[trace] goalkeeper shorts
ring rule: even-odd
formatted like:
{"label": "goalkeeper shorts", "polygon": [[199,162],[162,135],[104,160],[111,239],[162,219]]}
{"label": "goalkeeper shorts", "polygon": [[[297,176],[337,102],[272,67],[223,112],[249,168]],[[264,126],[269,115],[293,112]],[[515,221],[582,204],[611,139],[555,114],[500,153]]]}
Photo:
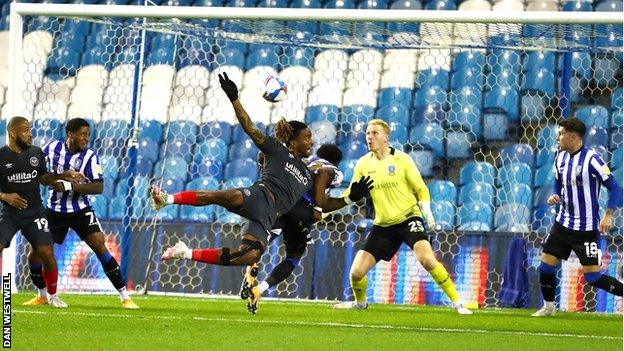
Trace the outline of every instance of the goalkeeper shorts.
{"label": "goalkeeper shorts", "polygon": [[374,225],[365,242],[363,250],[370,253],[374,257],[376,261],[382,260],[386,261],[390,261],[400,247],[401,243],[406,243],[412,250],[415,243],[421,240],[429,240],[428,236],[425,232],[423,222],[420,217],[413,217],[403,222],[398,224],[385,227]]}

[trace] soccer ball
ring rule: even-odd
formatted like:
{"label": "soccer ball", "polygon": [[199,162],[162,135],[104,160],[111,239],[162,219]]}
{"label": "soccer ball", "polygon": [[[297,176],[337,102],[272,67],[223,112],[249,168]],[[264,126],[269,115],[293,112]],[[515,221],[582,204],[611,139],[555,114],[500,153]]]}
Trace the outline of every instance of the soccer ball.
{"label": "soccer ball", "polygon": [[268,75],[264,82],[264,87],[263,98],[268,101],[274,103],[284,100],[287,96],[287,86],[282,80],[277,77],[273,75]]}

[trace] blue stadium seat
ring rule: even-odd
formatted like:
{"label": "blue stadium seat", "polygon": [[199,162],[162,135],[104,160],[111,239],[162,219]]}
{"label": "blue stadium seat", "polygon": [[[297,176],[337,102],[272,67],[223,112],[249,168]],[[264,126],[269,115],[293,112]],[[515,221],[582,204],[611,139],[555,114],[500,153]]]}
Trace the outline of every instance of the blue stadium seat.
{"label": "blue stadium seat", "polygon": [[437,201],[432,203],[432,210],[436,223],[436,230],[448,231],[452,231],[454,228],[456,223],[455,218],[456,207],[451,202],[447,201]]}
{"label": "blue stadium seat", "polygon": [[245,52],[237,49],[231,48],[222,48],[220,52],[214,55],[214,61],[212,64],[212,70],[216,69],[221,66],[225,65],[234,66],[238,67],[242,69],[245,67]]}
{"label": "blue stadium seat", "polygon": [[340,107],[333,105],[316,105],[314,106],[310,106],[306,111],[305,119],[306,123],[310,124],[319,121],[328,121],[332,123],[337,123],[340,112]]}
{"label": "blue stadium seat", "polygon": [[458,8],[457,7],[454,1],[435,0],[431,0],[433,1],[426,2],[425,9],[428,10],[455,10]]}
{"label": "blue stadium seat", "polygon": [[521,58],[519,52],[510,50],[493,49],[487,57],[487,62],[492,71],[500,72],[500,71],[508,69],[516,73],[520,72],[522,67],[521,62]]}
{"label": "blue stadium seat", "polygon": [[390,129],[390,139],[389,137],[390,142],[397,142],[402,145],[407,143],[408,137],[408,130],[407,125],[400,122],[397,122],[391,119],[388,124]]}
{"label": "blue stadium seat", "polygon": [[562,9],[563,11],[574,12],[592,12],[593,10],[592,3],[590,2],[579,0],[573,0],[571,1],[567,1],[563,2]]}
{"label": "blue stadium seat", "polygon": [[469,203],[459,207],[458,225],[459,225],[458,229],[462,231],[491,231],[493,220],[492,208],[488,205],[481,203]]}
{"label": "blue stadium seat", "polygon": [[532,167],[534,158],[533,154],[533,150],[531,146],[527,144],[512,144],[506,146],[500,151],[500,155],[502,164],[506,164],[516,162],[524,163]]}
{"label": "blue stadium seat", "polygon": [[604,160],[608,160],[609,158],[609,153],[606,147],[605,147],[601,145],[593,144],[595,145],[587,145],[588,147],[592,149]]}
{"label": "blue stadium seat", "polygon": [[522,92],[525,93],[525,92],[537,94],[542,94],[547,96],[553,98],[555,94],[555,78],[553,72],[543,68],[541,69],[531,70],[524,72],[524,79],[522,85]]}
{"label": "blue stadium seat", "polygon": [[451,89],[458,90],[464,87],[469,86],[476,88],[480,90],[485,82],[485,76],[482,71],[481,67],[470,67],[466,68],[455,70],[451,75]]}
{"label": "blue stadium seat", "polygon": [[353,171],[358,159],[347,159],[343,157],[343,159],[339,165],[339,170],[343,173],[344,177],[343,180],[343,184],[349,184],[351,180],[353,175]]}
{"label": "blue stadium seat", "polygon": [[140,128],[139,137],[141,139],[147,138],[152,140],[159,144],[163,139],[163,126],[159,121],[155,120],[142,120],[140,124]]}
{"label": "blue stadium seat", "polygon": [[[573,52],[571,59],[571,67],[573,72],[576,77],[581,78],[587,81],[592,78],[592,70],[586,68],[592,66],[592,58],[590,53],[584,52]],[[591,39],[586,37],[584,33],[582,33],[578,40],[574,40],[581,45],[585,45],[589,46],[592,45]],[[560,71],[564,67],[563,63],[564,57],[566,55],[559,55],[559,61],[558,65]]]}
{"label": "blue stadium seat", "polygon": [[325,2],[324,8],[335,9],[355,9],[355,4],[353,0],[329,0]]}
{"label": "blue stadium seat", "polygon": [[116,119],[109,119],[97,123],[97,139],[112,138],[116,138],[125,139],[129,136],[131,129],[128,122],[124,120]]}
{"label": "blue stadium seat", "polygon": [[486,56],[484,52],[478,51],[472,51],[468,50],[459,52],[453,59],[452,67],[454,71],[460,71],[466,69],[481,69],[485,66],[486,60]]}
{"label": "blue stadium seat", "polygon": [[0,135],[4,136],[6,135],[7,125],[8,122],[6,118],[0,120]]}
{"label": "blue stadium seat", "polygon": [[93,65],[100,65],[105,66],[109,71],[112,67],[112,60],[113,52],[105,47],[100,47],[98,46],[89,48],[83,53],[81,61],[82,66]]}
{"label": "blue stadium seat", "polygon": [[387,88],[380,89],[378,96],[378,104],[380,107],[383,106],[398,105],[403,106],[412,106],[412,92],[409,88],[391,87]]}
{"label": "blue stadium seat", "polygon": [[287,8],[287,1],[285,0],[259,0],[256,5],[256,7],[262,7],[281,8]]}
{"label": "blue stadium seat", "polygon": [[493,207],[495,195],[495,189],[492,183],[480,182],[469,182],[461,187],[457,204],[460,205],[468,203],[476,202],[480,202]]}
{"label": "blue stadium seat", "polygon": [[459,182],[460,185],[464,185],[471,182],[481,182],[490,184],[494,184],[496,173],[493,165],[487,162],[472,161],[467,163],[462,167],[460,171]]}
{"label": "blue stadium seat", "polygon": [[446,91],[449,87],[449,72],[444,69],[434,68],[432,69],[428,69],[422,70],[418,72],[415,78],[415,85],[416,89],[427,89],[431,87],[437,87],[441,88]]}
{"label": "blue stadium seat", "polygon": [[622,169],[624,148],[620,145],[613,153],[610,162],[610,168],[614,170],[618,170]]}
{"label": "blue stadium seat", "polygon": [[230,7],[255,7],[255,4],[256,0],[230,0],[226,2],[225,6]]}
{"label": "blue stadium seat", "polygon": [[[250,140],[249,136],[247,135],[240,124],[238,124],[232,127],[232,143],[236,143],[245,140]],[[261,131],[265,131],[267,128],[265,124],[261,122],[256,122],[255,124],[257,128],[261,130]]]}
{"label": "blue stadium seat", "polygon": [[623,112],[624,112],[622,109],[618,109],[611,114],[611,130],[614,130],[620,128],[624,125],[624,116]]}
{"label": "blue stadium seat", "polygon": [[532,184],[532,170],[530,166],[524,163],[514,162],[504,164],[499,170],[497,181],[498,186],[507,186],[511,184],[525,184],[531,186]]}
{"label": "blue stadium seat", "polygon": [[165,179],[162,181],[161,188],[162,190],[169,194],[173,194],[185,190],[185,182],[180,179]]}
{"label": "blue stadium seat", "polygon": [[350,142],[354,140],[360,141],[361,143],[365,143],[366,141],[365,135],[367,126],[367,122],[358,122],[351,124],[342,124],[342,127],[338,129],[337,143],[341,144]]}
{"label": "blue stadium seat", "polygon": [[321,8],[321,1],[319,0],[293,0],[290,4],[291,9],[292,8]]}
{"label": "blue stadium seat", "polygon": [[555,176],[553,163],[547,164],[537,169],[535,173],[535,177],[534,186],[537,187],[548,186],[552,186]]}
{"label": "blue stadium seat", "polygon": [[273,68],[277,68],[278,57],[278,53],[274,50],[260,49],[251,52],[247,57],[245,67],[248,70],[255,67],[260,66],[268,66]]}
{"label": "blue stadium seat", "polygon": [[446,156],[450,158],[468,158],[472,157],[471,145],[474,140],[473,134],[462,131],[447,131],[447,137]]}
{"label": "blue stadium seat", "polygon": [[225,142],[221,139],[215,138],[207,138],[202,142],[197,145],[195,154],[202,158],[208,158],[222,162],[226,162],[228,158],[228,147]]}
{"label": "blue stadium seat", "polygon": [[313,68],[314,60],[314,50],[310,48],[306,47],[298,47],[288,46],[284,48],[284,53],[280,56],[280,60],[279,62],[282,67],[301,66],[309,68]]}
{"label": "blue stadium seat", "polygon": [[538,207],[547,205],[547,200],[552,194],[553,196],[552,184],[541,186],[538,187],[537,183],[536,186],[534,190],[533,203],[534,207]]}
{"label": "blue stadium seat", "polygon": [[605,128],[609,128],[609,111],[605,107],[597,105],[592,105],[583,107],[575,111],[575,117],[579,118],[584,122],[587,127],[591,126]]}
{"label": "blue stadium seat", "polygon": [[220,182],[223,178],[223,161],[216,159],[214,159],[210,156],[204,157],[199,154],[195,159],[191,166],[190,176],[194,178],[199,177],[210,177]]}
{"label": "blue stadium seat", "polygon": [[330,122],[326,121],[318,121],[320,122],[315,122],[308,125],[310,129],[314,131],[313,138],[314,144],[319,146],[325,144],[336,144],[337,135],[338,133],[334,124]]}
{"label": "blue stadium seat", "polygon": [[597,145],[605,147],[609,147],[609,136],[607,130],[599,127],[592,126],[587,129],[585,136],[585,145],[591,147]]}
{"label": "blue stadium seat", "polygon": [[175,179],[186,180],[188,172],[188,164],[183,158],[179,157],[165,157],[165,158],[157,162],[154,168],[154,177],[158,179]]}
{"label": "blue stadium seat", "polygon": [[446,121],[447,117],[447,113],[444,109],[444,105],[433,103],[432,104],[416,107],[413,110],[410,125],[414,126],[423,123],[433,123],[442,124]]}
{"label": "blue stadium seat", "polygon": [[495,231],[500,232],[505,232],[526,233],[530,232],[531,218],[531,210],[523,205],[511,204],[502,206],[496,209],[495,214],[495,222],[494,220]]}
{"label": "blue stadium seat", "polygon": [[82,53],[81,48],[82,42],[79,47],[58,46],[53,49],[48,59],[46,71],[49,74],[54,73],[58,73],[62,75],[75,75],[77,70],[80,66],[80,60]]}
{"label": "blue stadium seat", "polygon": [[61,139],[62,133],[62,125],[60,121],[56,119],[52,118],[37,118],[32,123],[32,133],[33,137],[46,137],[54,139]]}
{"label": "blue stadium seat", "polygon": [[444,156],[444,131],[440,125],[436,123],[421,123],[412,128],[409,135],[409,142],[414,149],[425,148],[431,149],[434,153],[436,157],[440,157]]}
{"label": "blue stadium seat", "polygon": [[184,159],[187,164],[191,162],[193,157],[193,145],[185,140],[172,139],[166,144],[162,145],[160,154],[161,158],[164,157],[179,157]]}
{"label": "blue stadium seat", "polygon": [[[137,196],[143,196],[149,192],[150,184],[149,178],[142,176],[134,176],[133,182],[134,194]],[[115,193],[116,197],[125,197],[130,193],[128,188],[127,179],[123,179],[118,182],[116,186]],[[125,202],[124,207],[125,209]]]}
{"label": "blue stadium seat", "polygon": [[538,168],[545,166],[552,166],[554,163],[555,157],[557,150],[557,146],[553,146],[549,148],[539,148],[537,153],[535,167]]}
{"label": "blue stadium seat", "polygon": [[434,180],[429,183],[428,187],[430,194],[431,200],[436,202],[447,201],[455,205],[457,196],[457,190],[455,184],[449,181],[443,180]]}
{"label": "blue stadium seat", "polygon": [[358,3],[356,7],[359,9],[387,9],[388,7],[388,1],[386,0],[363,0]]}
{"label": "blue stadium seat", "polygon": [[495,141],[508,140],[509,138],[508,132],[510,123],[510,120],[506,114],[498,113],[483,113],[483,128],[482,135],[485,140],[490,141],[490,140]]}
{"label": "blue stadium seat", "polygon": [[532,199],[533,197],[530,185],[525,184],[521,184],[515,183],[511,185],[508,184],[499,189],[498,195],[499,205],[513,204],[517,204],[526,206],[528,208],[532,208]]}
{"label": "blue stadium seat", "polygon": [[619,87],[614,90],[611,95],[611,102],[610,106],[612,110],[620,109],[624,109],[624,95],[623,97],[624,92],[622,87]]}
{"label": "blue stadium seat", "polygon": [[448,123],[451,128],[454,129],[458,127],[465,131],[473,134],[477,138],[481,137],[481,109],[476,105],[457,103],[453,103],[451,110],[448,115]]}
{"label": "blue stadium seat", "polygon": [[[141,155],[137,155],[135,167],[135,173],[139,175],[150,177],[152,176],[154,167],[154,161],[145,157]],[[129,172],[129,170],[126,171]]]}
{"label": "blue stadium seat", "polygon": [[249,139],[231,144],[229,150],[229,159],[231,160],[239,158],[239,159],[250,158],[256,160],[259,150],[255,144]]}
{"label": "blue stadium seat", "polygon": [[433,169],[435,162],[435,156],[431,151],[427,150],[416,150],[418,151],[413,151],[409,153],[410,156],[414,161],[422,177],[431,177],[433,174]]}
{"label": "blue stadium seat", "polygon": [[174,140],[183,140],[190,144],[194,144],[196,142],[198,127],[196,123],[192,121],[173,121],[169,123],[169,127],[165,136],[165,140],[171,141]]}
{"label": "blue stadium seat", "polygon": [[255,159],[248,158],[246,159],[235,159],[231,161],[225,166],[224,175],[224,179],[231,179],[237,177],[246,177],[254,181],[258,179],[258,175],[259,167],[255,160]]}
{"label": "blue stadium seat", "polygon": [[102,155],[98,157],[103,170],[103,176],[106,181],[114,181],[118,178],[119,174],[120,164],[118,156],[106,155]]}
{"label": "blue stadium seat", "polygon": [[537,70],[541,69],[545,69],[555,73],[557,72],[556,67],[557,62],[555,53],[550,51],[529,51],[525,54],[525,58],[523,64],[523,71]]}
{"label": "blue stadium seat", "polygon": [[242,188],[251,186],[254,182],[250,179],[245,177],[237,177],[224,181],[225,182],[221,185],[221,189]]}
{"label": "blue stadium seat", "polygon": [[541,129],[538,133],[538,147],[544,147],[549,148],[557,145],[558,129],[558,125],[554,124],[548,124]]}
{"label": "blue stadium seat", "polygon": [[214,122],[207,122],[200,126],[198,138],[198,142],[213,138],[221,139],[225,144],[230,144],[232,140],[232,126],[226,122],[212,121]]}
{"label": "blue stadium seat", "polygon": [[123,153],[126,141],[125,139],[111,138],[104,139],[96,139],[95,144],[95,148],[99,156],[106,155],[113,155],[118,156]]}
{"label": "blue stadium seat", "polygon": [[[405,107],[399,104],[391,104],[379,108],[376,114],[377,118],[380,118],[389,123],[391,122],[395,122],[399,123],[403,126],[408,127],[410,120],[410,111]],[[407,134],[407,131],[404,132]]]}
{"label": "blue stadium seat", "polygon": [[[212,190],[219,189],[220,180],[214,178],[212,177],[206,176],[202,177],[196,178],[187,183],[186,190]],[[208,207],[213,207],[212,205]]]}
{"label": "blue stadium seat", "polygon": [[359,141],[355,140],[355,141],[346,142],[342,144],[340,144],[340,148],[343,154],[343,158],[348,160],[349,159],[355,159],[359,158],[368,152],[367,145]]}
{"label": "blue stadium seat", "polygon": [[91,205],[94,211],[97,218],[103,220],[109,219],[108,218],[108,200],[106,196],[100,195],[101,196],[96,196],[90,197],[91,201]]}
{"label": "blue stadium seat", "polygon": [[363,121],[366,122],[373,118],[375,110],[372,106],[360,104],[356,104],[352,105],[348,105],[343,107],[342,113],[341,122],[350,124]]}
{"label": "blue stadium seat", "polygon": [[151,50],[147,57],[146,62],[146,66],[159,65],[165,65],[174,66],[176,61],[175,53],[170,50],[172,49],[164,48],[159,48],[155,50]]}
{"label": "blue stadium seat", "polygon": [[484,112],[491,113],[505,113],[511,121],[518,121],[519,101],[518,91],[513,88],[494,86],[490,91],[486,92],[483,108]]}
{"label": "blue stadium seat", "polygon": [[487,74],[486,78],[487,86],[492,87],[497,87],[511,89],[517,89],[518,84],[519,80],[519,74],[511,68],[507,67],[502,68],[496,65],[491,72]]}
{"label": "blue stadium seat", "polygon": [[158,142],[151,139],[144,139],[139,141],[139,147],[137,151],[138,157],[142,157],[152,162],[153,163],[157,161],[159,157],[159,150],[160,150]]}
{"label": "blue stadium seat", "polygon": [[214,220],[215,216],[215,212],[216,206],[180,206],[180,219],[184,220],[199,221],[207,221],[209,222]]}
{"label": "blue stadium seat", "polygon": [[547,205],[545,206],[540,206],[535,209],[533,219],[533,230],[540,234],[544,235],[549,233],[551,227],[555,221],[557,213],[556,207]]}
{"label": "blue stadium seat", "polygon": [[124,218],[126,205],[124,196],[117,196],[112,199],[109,204],[108,211],[108,218],[111,219],[119,219]]}
{"label": "blue stadium seat", "polygon": [[448,105],[447,90],[437,86],[433,86],[422,89],[417,90],[414,97],[414,108],[422,108],[430,106],[438,106],[443,109],[446,109]]}

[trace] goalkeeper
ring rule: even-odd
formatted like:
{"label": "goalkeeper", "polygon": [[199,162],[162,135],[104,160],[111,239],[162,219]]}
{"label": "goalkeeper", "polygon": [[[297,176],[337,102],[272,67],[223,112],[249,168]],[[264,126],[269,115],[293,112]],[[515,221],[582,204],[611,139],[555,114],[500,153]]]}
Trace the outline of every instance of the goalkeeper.
{"label": "goalkeeper", "polygon": [[[472,312],[463,306],[450,276],[442,264],[436,259],[423,224],[423,220],[427,221],[430,230],[436,225],[430,207],[430,197],[428,189],[410,156],[389,146],[389,126],[384,120],[374,119],[367,124],[366,139],[370,152],[359,159],[354,169],[353,180],[369,175],[375,184],[370,193],[375,211],[374,226],[367,238],[362,250],[358,251],[350,269],[350,280],[355,300],[336,304],[333,308],[346,309],[363,309],[367,307],[366,297],[367,273],[379,260],[389,261],[395,254],[403,242],[412,248],[418,261],[431,275],[434,280],[450,299],[459,314],[472,314]],[[349,196],[336,199],[330,197],[323,207],[324,212],[336,210],[350,203]]]}

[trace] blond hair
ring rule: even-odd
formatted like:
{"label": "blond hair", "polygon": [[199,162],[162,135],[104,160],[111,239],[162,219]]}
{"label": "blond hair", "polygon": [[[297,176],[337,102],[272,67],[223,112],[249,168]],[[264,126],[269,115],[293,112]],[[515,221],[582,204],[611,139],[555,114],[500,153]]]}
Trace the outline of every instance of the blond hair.
{"label": "blond hair", "polygon": [[381,119],[373,119],[368,122],[368,126],[379,126],[383,128],[386,133],[386,134],[390,135],[390,128],[388,124],[388,123]]}

